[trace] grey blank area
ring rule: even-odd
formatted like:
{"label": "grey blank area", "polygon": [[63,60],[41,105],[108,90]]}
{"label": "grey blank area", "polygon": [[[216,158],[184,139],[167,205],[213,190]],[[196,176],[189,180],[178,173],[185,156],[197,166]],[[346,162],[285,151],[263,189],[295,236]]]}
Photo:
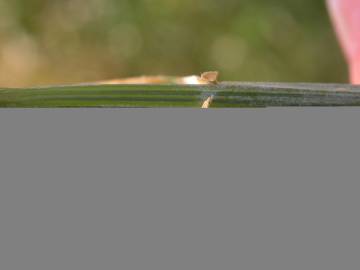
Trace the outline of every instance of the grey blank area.
{"label": "grey blank area", "polygon": [[102,269],[148,270],[201,269],[291,270],[296,269],[359,269],[360,239],[359,223],[360,195],[360,110],[347,108],[329,109],[282,109],[227,110],[139,109],[20,110],[0,110],[0,270]]}

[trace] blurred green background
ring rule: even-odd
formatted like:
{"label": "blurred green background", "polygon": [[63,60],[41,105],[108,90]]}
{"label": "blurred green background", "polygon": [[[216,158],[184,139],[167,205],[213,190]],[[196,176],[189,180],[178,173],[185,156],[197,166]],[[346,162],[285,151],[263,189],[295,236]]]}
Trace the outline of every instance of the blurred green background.
{"label": "blurred green background", "polygon": [[289,0],[283,1],[265,0],[14,0],[0,0],[0,86],[24,86],[28,85],[79,82],[142,75],[182,75],[195,74],[209,70],[220,70],[222,80],[267,81],[347,82],[346,66],[331,26],[324,1],[320,0]]}

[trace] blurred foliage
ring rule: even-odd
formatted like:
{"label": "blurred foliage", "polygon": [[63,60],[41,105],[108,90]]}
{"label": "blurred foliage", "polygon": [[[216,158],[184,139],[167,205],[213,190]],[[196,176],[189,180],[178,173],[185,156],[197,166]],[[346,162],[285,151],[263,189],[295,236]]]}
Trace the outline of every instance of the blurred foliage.
{"label": "blurred foliage", "polygon": [[0,0],[0,84],[4,86],[22,86],[34,84],[62,83],[99,80],[108,78],[158,74],[177,75],[195,74],[208,70],[220,70],[221,80],[268,81],[346,82],[347,78],[345,62],[336,41],[327,13],[324,1],[304,0],[288,0],[284,1],[266,0],[60,0]]}

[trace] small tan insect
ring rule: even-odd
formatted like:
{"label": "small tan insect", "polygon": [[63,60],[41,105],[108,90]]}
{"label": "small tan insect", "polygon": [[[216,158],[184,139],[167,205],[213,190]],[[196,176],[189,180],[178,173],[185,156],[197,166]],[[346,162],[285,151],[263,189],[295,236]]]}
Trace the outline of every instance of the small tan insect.
{"label": "small tan insect", "polygon": [[218,82],[219,72],[217,71],[208,71],[210,72],[205,72],[201,74],[200,79],[209,83],[213,84],[217,84]]}

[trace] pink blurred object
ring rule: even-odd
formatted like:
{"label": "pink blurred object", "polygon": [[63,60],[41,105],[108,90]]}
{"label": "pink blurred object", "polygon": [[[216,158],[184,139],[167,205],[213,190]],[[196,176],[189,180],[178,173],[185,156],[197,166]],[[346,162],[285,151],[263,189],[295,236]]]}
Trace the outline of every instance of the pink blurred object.
{"label": "pink blurred object", "polygon": [[327,0],[328,7],[339,39],[349,65],[350,77],[351,83],[356,84],[360,84],[360,0]]}

